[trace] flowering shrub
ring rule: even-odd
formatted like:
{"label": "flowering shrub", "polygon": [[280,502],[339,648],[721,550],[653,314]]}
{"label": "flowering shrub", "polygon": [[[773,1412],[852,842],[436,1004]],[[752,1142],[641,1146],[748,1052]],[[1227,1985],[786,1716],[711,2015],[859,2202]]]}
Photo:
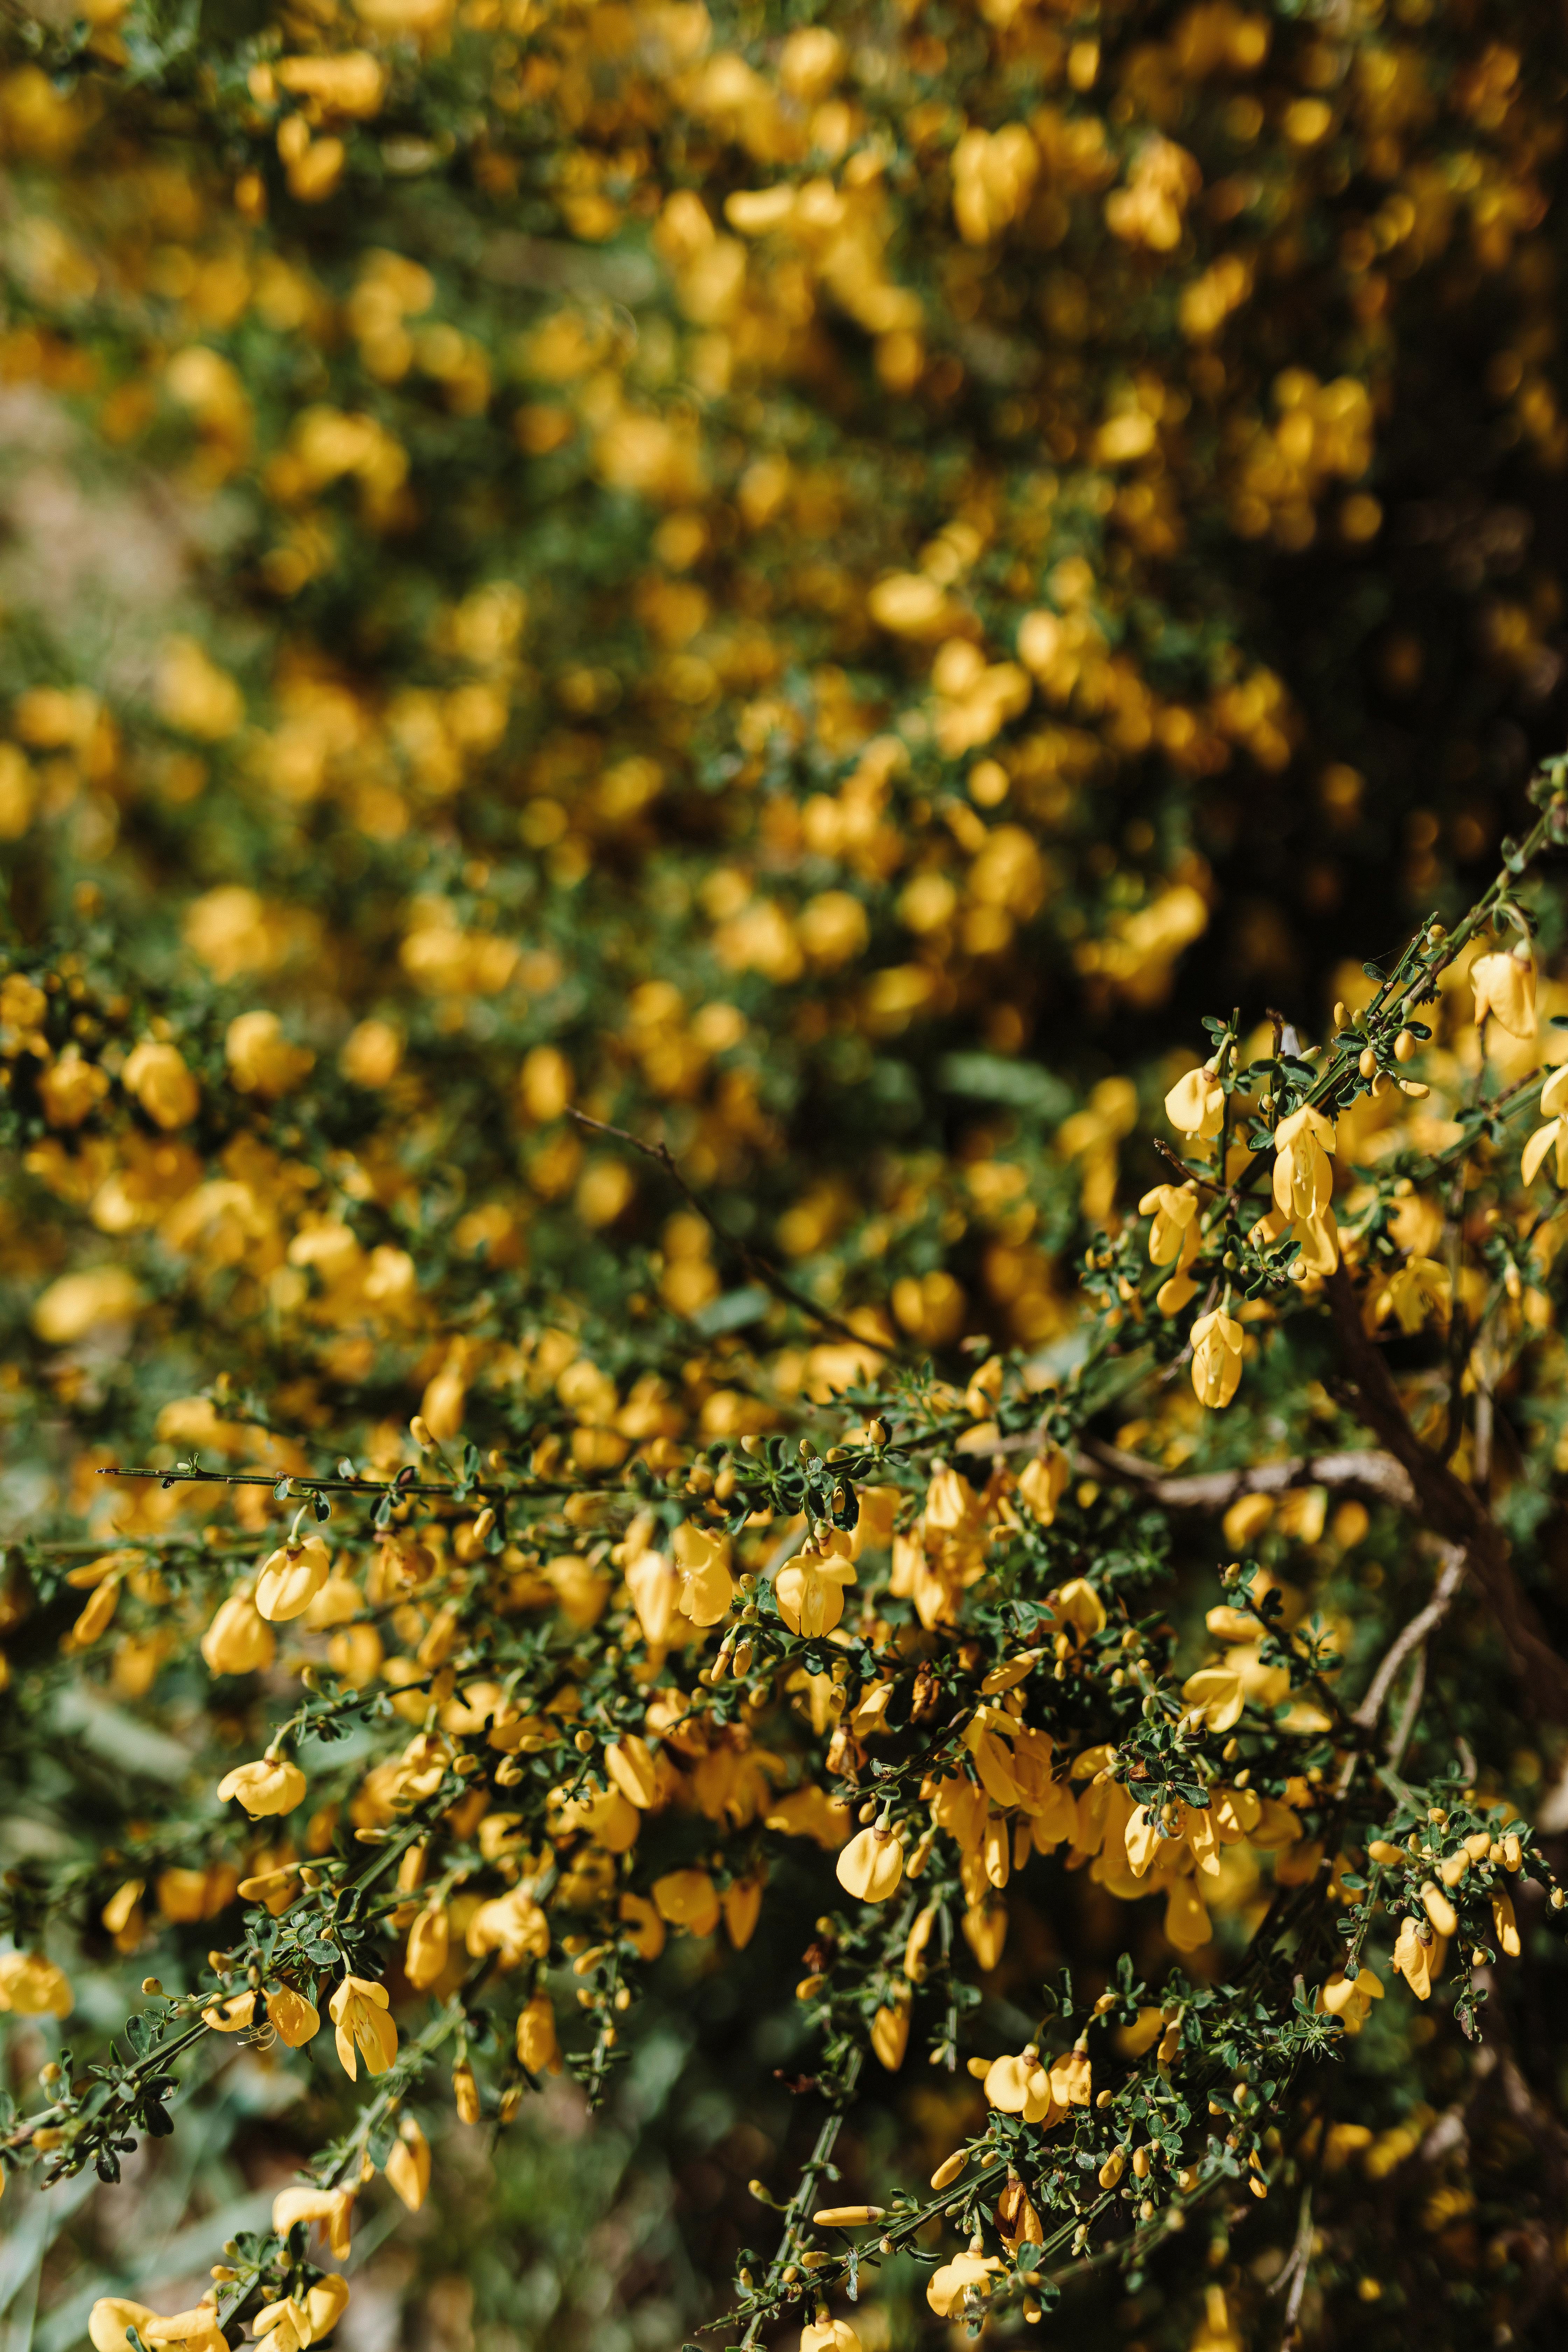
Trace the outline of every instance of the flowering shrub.
{"label": "flowering shrub", "polygon": [[[1108,2341],[1183,2346],[1530,2336],[1560,2297],[1561,1612],[1563,1070],[1554,1061],[1568,763],[1529,765],[1559,677],[1549,478],[1568,459],[1552,376],[1554,26],[1524,69],[1513,15],[1085,12],[990,0],[976,13],[370,0],[279,14],[96,5],[6,32],[4,377],[12,421],[0,821],[12,867],[0,1009],[7,1360],[1,1998],[17,2095],[0,2117],[0,2185],[128,2200],[173,2145],[229,2148],[246,2115],[281,2117],[203,2294],[167,2314],[169,2278],[81,2232],[50,2343],[300,2351],[353,2313],[363,2249],[388,2229],[495,2276],[474,2153],[548,2140],[534,2206],[571,2194],[571,2132],[668,2148],[658,2052],[725,2082],[724,2221],[639,2326],[868,2352],[952,2323],[1020,2333],[1058,2305]],[[512,2273],[486,2341],[521,2343]]]}

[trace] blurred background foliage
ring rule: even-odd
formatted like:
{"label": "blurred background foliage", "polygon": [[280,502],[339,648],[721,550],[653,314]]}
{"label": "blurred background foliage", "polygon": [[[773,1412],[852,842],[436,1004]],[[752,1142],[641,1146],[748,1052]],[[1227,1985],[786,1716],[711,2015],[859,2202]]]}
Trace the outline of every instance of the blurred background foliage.
{"label": "blurred background foliage", "polygon": [[[728,1228],[867,1338],[1069,1347],[1070,1253],[1159,1171],[1142,1125],[1215,1008],[1319,1025],[1352,972],[1421,916],[1467,905],[1563,715],[1563,15],[1529,0],[1325,0],[1325,5],[575,5],[453,0],[98,0],[5,16],[0,230],[0,817],[10,911],[3,1024],[5,1534],[179,1529],[183,1492],[105,1493],[97,1470],[189,1447],[286,1466],[300,1444],[395,1447],[408,1413],[518,1437],[556,1416],[581,1462],[773,1425],[876,1356],[808,1333],[645,1162],[583,1139],[568,1107],[666,1140]],[[721,1971],[683,1946],[600,2122],[560,2083],[489,2151],[446,2129],[431,2206],[367,2253],[344,2347],[659,2347],[706,2316],[793,2133],[791,1989],[813,1904],[805,1876],[767,1942]],[[194,2277],[290,2169],[336,2095],[325,2074],[298,2101],[249,2053],[227,2062],[127,2195],[74,2189],[19,2211],[0,2259],[7,2344],[68,2352],[100,2279]],[[170,1769],[136,1708],[163,1661],[127,1633],[100,1692],[66,1704],[46,1667],[64,1614],[15,1658],[10,1855],[42,1850],[49,1811],[113,1835],[136,1776]],[[848,2168],[952,2138],[966,2088],[879,2092]],[[1120,1931],[1085,1887],[1069,1928],[1040,1916],[1008,1969],[1109,1954]],[[1102,2340],[1165,2342],[1159,2310],[1107,2295]],[[895,2276],[864,2343],[931,2325]],[[613,1389],[552,1401],[580,1348]],[[1226,1433],[1241,1454],[1271,1428],[1266,1388]],[[1360,2061],[1396,2077],[1410,2053],[1379,2025]],[[87,2016],[119,2017],[110,1937]],[[18,2078],[38,2063],[33,2026],[12,2032]]]}

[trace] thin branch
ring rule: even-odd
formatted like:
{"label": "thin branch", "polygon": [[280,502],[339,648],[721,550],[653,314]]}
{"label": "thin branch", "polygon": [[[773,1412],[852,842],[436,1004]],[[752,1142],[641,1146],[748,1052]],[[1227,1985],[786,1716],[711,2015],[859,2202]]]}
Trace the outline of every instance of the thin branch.
{"label": "thin branch", "polygon": [[592,1118],[574,1107],[568,1114],[578,1126],[622,1143],[658,1165],[724,1247],[738,1257],[751,1276],[773,1294],[826,1328],[856,1344],[864,1345],[892,1360],[900,1356],[899,1349],[859,1331],[793,1285],[770,1262],[725,1228],[686,1178],[666,1143],[651,1143],[621,1128]]}
{"label": "thin branch", "polygon": [[1416,1651],[1410,1686],[1398,1724],[1390,1739],[1386,1759],[1386,1769],[1390,1775],[1397,1774],[1402,1768],[1405,1752],[1418,1719],[1426,1691],[1427,1651],[1424,1643]]}
{"label": "thin branch", "polygon": [[[166,1486],[183,1482],[287,1488],[283,1500],[294,1493],[305,1497],[317,1493],[343,1493],[377,1500],[389,1494],[395,1502],[415,1495],[465,1502],[474,1496],[510,1497],[581,1491],[577,1485],[530,1479],[509,1485],[475,1482],[458,1494],[455,1486],[406,1482],[325,1477],[305,1473],[229,1473],[182,1467],[165,1469],[109,1465],[95,1474],[107,1478],[155,1479]],[[150,1539],[160,1544],[181,1538]],[[119,1538],[110,1538],[110,1549]]]}
{"label": "thin branch", "polygon": [[1444,1566],[1431,1600],[1405,1627],[1386,1653],[1366,1693],[1351,1719],[1368,1733],[1374,1729],[1399,1671],[1412,1650],[1419,1647],[1447,1613],[1462,1580],[1466,1567],[1466,1553],[1458,1546],[1444,1546]]}
{"label": "thin branch", "polygon": [[1404,1468],[1414,1492],[1415,1508],[1426,1528],[1463,1551],[1466,1570],[1491,1612],[1532,1715],[1541,1719],[1568,1723],[1568,1664],[1554,1649],[1535,1604],[1521,1586],[1511,1565],[1509,1542],[1474,1491],[1421,1444],[1409,1421],[1382,1350],[1365,1328],[1352,1282],[1342,1264],[1324,1284],[1342,1354],[1354,1383],[1354,1406],[1365,1424]]}
{"label": "thin branch", "polygon": [[1416,1498],[1408,1475],[1391,1454],[1370,1450],[1349,1451],[1247,1465],[1237,1469],[1181,1477],[1163,1475],[1143,1458],[1092,1437],[1084,1437],[1079,1444],[1087,1466],[1142,1488],[1152,1501],[1170,1509],[1222,1512],[1239,1497],[1250,1494],[1275,1495],[1315,1485],[1410,1509]]}

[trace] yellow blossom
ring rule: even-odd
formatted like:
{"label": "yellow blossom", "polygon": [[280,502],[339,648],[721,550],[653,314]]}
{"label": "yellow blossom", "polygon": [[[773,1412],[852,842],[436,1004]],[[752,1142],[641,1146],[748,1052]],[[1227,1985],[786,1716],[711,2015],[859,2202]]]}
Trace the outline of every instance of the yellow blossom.
{"label": "yellow blossom", "polygon": [[524,2005],[518,2017],[515,2038],[516,2053],[520,2063],[531,2073],[558,2074],[562,2072],[563,2062],[557,2038],[553,2007],[549,1993],[541,1990]]}
{"label": "yellow blossom", "polygon": [[213,1675],[233,1675],[263,1671],[272,1664],[276,1652],[276,1638],[258,1610],[247,1587],[229,1595],[219,1606],[201,1642],[201,1654]]}
{"label": "yellow blossom", "polygon": [[210,2030],[225,2033],[247,2030],[252,2023],[257,1998],[256,1990],[248,1989],[227,1998],[218,2004],[203,2009],[202,2019]]}
{"label": "yellow blossom", "polygon": [[830,2318],[803,2326],[800,2336],[800,2352],[861,2352],[861,2341],[855,2329],[846,2320]]}
{"label": "yellow blossom", "polygon": [[890,1832],[873,1826],[863,1830],[844,1847],[837,1858],[837,1874],[839,1883],[851,1896],[863,1901],[883,1902],[897,1891],[904,1872],[904,1851],[900,1840]]}
{"label": "yellow blossom", "polygon": [[330,1999],[329,2014],[334,2026],[338,2057],[351,2081],[357,2079],[356,2051],[363,2057],[368,2074],[374,2076],[385,2071],[392,2063],[397,2050],[396,2028],[387,2014],[388,1998],[384,1986],[347,1973]]}
{"label": "yellow blossom", "polygon": [[1539,1106],[1547,1121],[1531,1135],[1522,1153],[1521,1172],[1525,1183],[1532,1182],[1549,1152],[1552,1153],[1554,1178],[1560,1189],[1568,1189],[1568,1063],[1552,1072],[1542,1087]]}
{"label": "yellow blossom", "polygon": [[1280,1120],[1274,1131],[1275,1160],[1272,1194],[1280,1214],[1294,1223],[1319,1218],[1331,1202],[1333,1178],[1328,1157],[1335,1150],[1335,1129],[1331,1121],[1308,1104]]}
{"label": "yellow blossom", "polygon": [[233,1769],[218,1784],[216,1794],[221,1803],[237,1798],[252,1819],[285,1814],[294,1810],[305,1797],[307,1785],[303,1772],[288,1759],[268,1758]]}
{"label": "yellow blossom", "polygon": [[171,1044],[148,1040],[137,1045],[127,1059],[121,1075],[123,1086],[159,1128],[171,1131],[192,1121],[200,1107],[200,1090],[177,1047]]}
{"label": "yellow blossom", "polygon": [[1164,1098],[1164,1109],[1171,1125],[1192,1140],[1210,1140],[1219,1133],[1224,1119],[1225,1096],[1221,1083],[1206,1067],[1194,1067],[1173,1087]]}
{"label": "yellow blossom", "polygon": [[1401,1923],[1391,1962],[1394,1969],[1404,1976],[1411,1990],[1422,2000],[1429,1998],[1433,1983],[1441,1976],[1446,1958],[1446,1941],[1428,1925],[1408,1915]]}
{"label": "yellow blossom", "polygon": [[681,1576],[678,1605],[681,1613],[700,1628],[718,1623],[728,1612],[735,1591],[730,1570],[730,1543],[726,1537],[685,1522],[675,1530],[671,1544]]}
{"label": "yellow blossom", "polygon": [[331,1566],[330,1553],[319,1536],[312,1535],[273,1550],[264,1564],[256,1587],[255,1605],[260,1615],[270,1622],[285,1622],[303,1613],[327,1581]]}
{"label": "yellow blossom", "polygon": [[1347,1978],[1341,1972],[1334,1972],[1319,1990],[1314,2006],[1319,2012],[1338,2016],[1346,2032],[1353,2035],[1361,2031],[1370,2014],[1372,2000],[1384,1998],[1384,1985],[1373,1970],[1363,1967],[1354,1978]]}
{"label": "yellow blossom", "polygon": [[320,2028],[320,2014],[314,2004],[295,1988],[283,1983],[268,1989],[264,1997],[268,2018],[282,2042],[289,2047],[301,2047],[315,2036]]}
{"label": "yellow blossom", "polygon": [[1138,1203],[1140,1213],[1153,1218],[1148,1243],[1151,1262],[1155,1265],[1173,1265],[1179,1273],[1197,1255],[1200,1239],[1197,1224],[1198,1199],[1194,1185],[1175,1186],[1164,1182],[1143,1195]]}
{"label": "yellow blossom", "polygon": [[791,1632],[812,1638],[831,1632],[843,1616],[844,1587],[857,1583],[856,1569],[847,1558],[837,1553],[821,1556],[807,1552],[789,1559],[776,1573],[774,1590],[781,1616]]}
{"label": "yellow blossom", "polygon": [[650,1893],[660,1918],[671,1925],[684,1927],[700,1938],[712,1934],[720,1923],[721,1901],[709,1873],[695,1868],[672,1871],[655,1881]]}
{"label": "yellow blossom", "polygon": [[937,2316],[946,2318],[962,2307],[972,2290],[981,2296],[989,2294],[990,2276],[1003,2268],[1001,2258],[965,2252],[934,2271],[927,2285],[927,2301]]}
{"label": "yellow blossom", "polygon": [[384,2170],[387,2180],[408,2210],[418,2211],[428,2191],[431,2174],[431,2151],[426,2138],[416,2118],[406,2113],[400,2121],[399,2136],[386,2160]]}
{"label": "yellow blossom", "polygon": [[53,2015],[62,2020],[70,2014],[74,2007],[74,1994],[61,1969],[39,1953],[12,1952],[0,1954],[0,2011],[10,2011],[21,2016]]}
{"label": "yellow blossom", "polygon": [[350,2228],[355,2191],[348,2188],[329,2189],[302,2185],[285,2188],[275,2195],[272,2210],[272,2229],[284,2237],[300,2222],[324,2225],[331,2252],[341,2260],[350,2252]]}
{"label": "yellow blossom", "polygon": [[1220,1307],[1197,1318],[1192,1327],[1192,1385],[1201,1403],[1214,1410],[1227,1406],[1236,1394],[1241,1373],[1243,1331],[1240,1324]]}
{"label": "yellow blossom", "polygon": [[910,2000],[907,1995],[891,2004],[879,2006],[873,2017],[870,2034],[872,2050],[881,2065],[889,2072],[898,2070],[901,2065],[908,2044],[910,2017]]}
{"label": "yellow blossom", "polygon": [[1201,1713],[1209,1730],[1218,1733],[1228,1731],[1239,1719],[1246,1701],[1240,1675],[1228,1664],[1199,1669],[1183,1684],[1183,1696],[1191,1710]]}
{"label": "yellow blossom", "polygon": [[1058,1507],[1070,1481],[1071,1465],[1064,1448],[1052,1444],[1030,1459],[1019,1475],[1017,1492],[1034,1517],[1044,1526],[1053,1524]]}
{"label": "yellow blossom", "polygon": [[1489,1017],[1510,1035],[1524,1041],[1536,1034],[1536,971],[1528,949],[1521,946],[1514,950],[1491,952],[1479,957],[1470,967],[1469,977],[1474,992],[1476,1023],[1478,1026]]}
{"label": "yellow blossom", "polygon": [[447,1966],[449,1937],[448,1919],[445,1906],[437,1905],[421,1909],[410,1927],[405,1956],[405,1972],[415,1990],[423,1990],[435,1984]]}

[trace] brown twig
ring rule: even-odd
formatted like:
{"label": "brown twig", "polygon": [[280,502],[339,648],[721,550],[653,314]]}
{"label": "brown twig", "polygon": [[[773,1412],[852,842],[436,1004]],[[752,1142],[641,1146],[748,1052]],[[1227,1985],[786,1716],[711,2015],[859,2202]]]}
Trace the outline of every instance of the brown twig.
{"label": "brown twig", "polygon": [[622,1143],[659,1166],[727,1251],[733,1253],[756,1282],[813,1320],[855,1344],[866,1346],[890,1359],[899,1357],[900,1349],[861,1332],[790,1283],[771,1263],[738,1236],[729,1232],[689,1183],[666,1144],[649,1142],[617,1126],[595,1118],[573,1107],[568,1114],[578,1126]]}
{"label": "brown twig", "polygon": [[1381,1349],[1365,1328],[1353,1285],[1342,1264],[1324,1284],[1343,1357],[1354,1384],[1354,1404],[1363,1421],[1405,1472],[1413,1492],[1415,1508],[1426,1527],[1462,1552],[1465,1568],[1492,1615],[1534,1717],[1568,1723],[1568,1664],[1553,1647],[1534,1603],[1521,1585],[1510,1562],[1509,1543],[1474,1491],[1421,1444],[1411,1424]]}
{"label": "brown twig", "polygon": [[1465,1551],[1459,1546],[1445,1545],[1443,1569],[1430,1601],[1404,1628],[1384,1657],[1363,1700],[1353,1711],[1352,1720],[1367,1732],[1374,1729],[1397,1675],[1412,1650],[1418,1649],[1447,1613],[1462,1580],[1467,1562]]}
{"label": "brown twig", "polygon": [[1223,1513],[1237,1498],[1247,1494],[1276,1495],[1313,1485],[1409,1509],[1415,1499],[1408,1475],[1390,1454],[1370,1450],[1347,1451],[1247,1465],[1237,1469],[1184,1476],[1167,1475],[1141,1457],[1096,1438],[1081,1438],[1079,1447],[1088,1466],[1142,1488],[1151,1500],[1169,1509]]}

